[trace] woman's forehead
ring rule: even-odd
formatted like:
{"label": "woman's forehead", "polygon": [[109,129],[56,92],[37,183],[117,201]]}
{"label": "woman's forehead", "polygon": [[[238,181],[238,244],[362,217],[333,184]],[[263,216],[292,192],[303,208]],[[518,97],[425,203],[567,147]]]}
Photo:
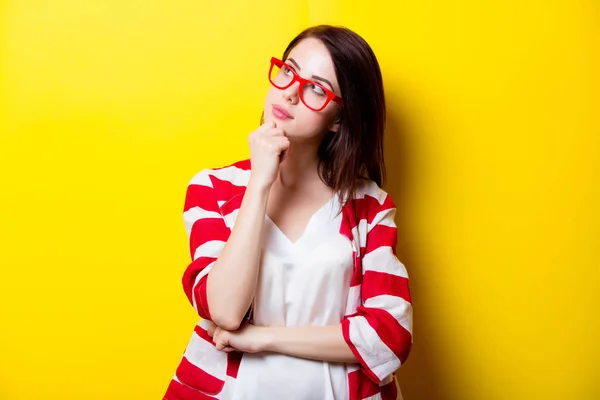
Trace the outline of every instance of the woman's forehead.
{"label": "woman's forehead", "polygon": [[288,55],[287,60],[293,59],[300,68],[299,72],[302,76],[307,77],[315,75],[328,79],[334,85],[334,89],[338,90],[339,88],[336,78],[333,62],[327,49],[321,41],[313,38],[308,38],[301,41],[292,49]]}

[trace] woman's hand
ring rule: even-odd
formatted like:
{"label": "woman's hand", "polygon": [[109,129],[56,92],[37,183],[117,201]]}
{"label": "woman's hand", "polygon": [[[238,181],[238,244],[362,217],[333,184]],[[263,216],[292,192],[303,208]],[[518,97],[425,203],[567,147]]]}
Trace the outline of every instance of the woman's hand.
{"label": "woman's hand", "polygon": [[212,337],[217,350],[228,352],[235,351],[250,353],[256,353],[261,351],[265,348],[268,339],[267,328],[254,326],[248,323],[243,324],[240,328],[235,331],[227,331],[217,326],[211,322],[208,331],[208,335]]}
{"label": "woman's hand", "polygon": [[282,128],[277,128],[275,122],[271,121],[267,122],[250,134],[248,139],[250,148],[251,160],[251,181],[260,186],[269,188],[277,178],[280,163],[283,159],[290,144]]}

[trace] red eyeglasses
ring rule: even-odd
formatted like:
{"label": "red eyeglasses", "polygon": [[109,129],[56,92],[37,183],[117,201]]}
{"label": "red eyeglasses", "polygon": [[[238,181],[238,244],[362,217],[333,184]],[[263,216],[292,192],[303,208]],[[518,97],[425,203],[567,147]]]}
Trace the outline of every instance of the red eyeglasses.
{"label": "red eyeglasses", "polygon": [[297,81],[299,82],[299,96],[302,102],[310,109],[314,111],[322,111],[332,100],[341,106],[343,105],[342,98],[320,84],[314,81],[308,80],[298,75],[291,66],[280,60],[273,57],[271,60],[271,64],[269,72],[269,81],[275,87],[282,90],[288,88]]}

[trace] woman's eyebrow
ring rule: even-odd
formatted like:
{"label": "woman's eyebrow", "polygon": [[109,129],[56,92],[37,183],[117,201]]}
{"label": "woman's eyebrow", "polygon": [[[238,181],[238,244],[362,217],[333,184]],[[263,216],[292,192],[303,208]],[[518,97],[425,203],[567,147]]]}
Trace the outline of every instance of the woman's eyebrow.
{"label": "woman's eyebrow", "polygon": [[333,90],[333,86],[330,81],[324,78],[314,75],[312,75],[312,78],[315,79],[320,80],[325,83],[326,83],[330,86],[331,90]]}
{"label": "woman's eyebrow", "polygon": [[294,64],[296,68],[297,68],[299,72],[301,69],[298,63],[292,58],[288,58],[287,61],[289,61]]}
{"label": "woman's eyebrow", "polygon": [[[324,78],[314,75],[313,74],[311,78],[319,80],[329,85],[331,89],[332,90],[333,90],[333,86],[330,81]],[[289,58],[285,61],[288,61],[294,64],[294,66],[299,70],[297,71],[301,71],[301,69],[298,63],[292,58]]]}

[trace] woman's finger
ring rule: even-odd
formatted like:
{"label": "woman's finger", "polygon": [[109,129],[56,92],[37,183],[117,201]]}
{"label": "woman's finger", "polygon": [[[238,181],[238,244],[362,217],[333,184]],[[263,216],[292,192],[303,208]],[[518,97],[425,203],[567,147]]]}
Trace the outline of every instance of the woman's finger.
{"label": "woman's finger", "polygon": [[285,136],[285,132],[284,131],[282,128],[272,128],[272,129],[267,130],[268,136],[278,137],[276,136]]}
{"label": "woman's finger", "polygon": [[288,149],[290,145],[289,139],[284,136],[280,136],[282,137],[275,137],[271,139],[271,143],[272,147],[277,153],[278,154],[280,154]]}
{"label": "woman's finger", "polygon": [[217,342],[215,344],[216,349],[220,351],[222,351],[226,346],[221,340],[217,340]]}
{"label": "woman's finger", "polygon": [[276,127],[276,122],[274,121],[265,121],[265,123],[261,126],[260,126],[258,130],[262,132],[264,131],[265,132]]}
{"label": "woman's finger", "polygon": [[217,350],[222,351],[228,347],[230,347],[229,345],[228,332],[223,330],[219,327],[217,326],[214,333],[213,337],[213,341]]}

